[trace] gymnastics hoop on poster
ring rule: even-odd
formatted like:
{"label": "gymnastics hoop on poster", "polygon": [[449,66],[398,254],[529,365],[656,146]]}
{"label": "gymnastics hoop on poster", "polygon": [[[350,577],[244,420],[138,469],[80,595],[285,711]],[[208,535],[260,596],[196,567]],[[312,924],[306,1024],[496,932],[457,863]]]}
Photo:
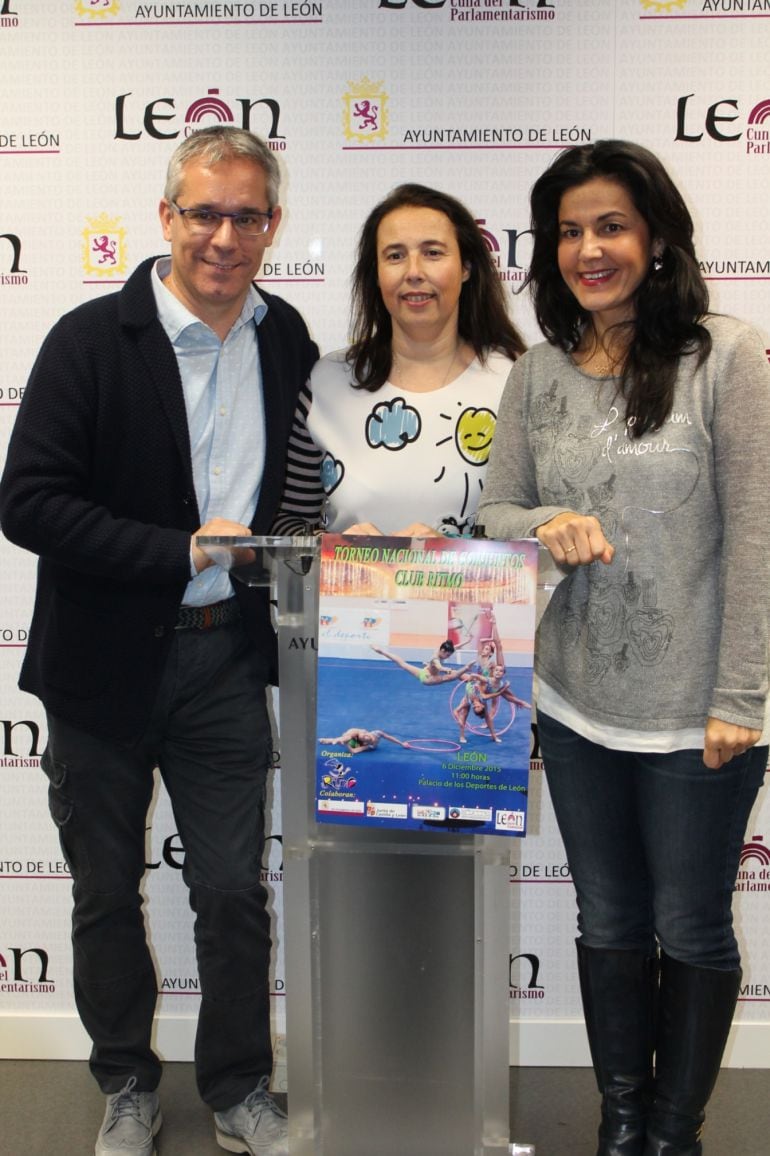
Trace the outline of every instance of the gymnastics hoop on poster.
{"label": "gymnastics hoop on poster", "polygon": [[[516,705],[506,699],[497,698],[491,701],[493,709],[489,710],[494,721],[503,702],[510,708],[510,717],[504,726],[495,726],[495,732],[499,736],[509,730],[516,718]],[[475,721],[478,717],[470,708],[466,722],[466,729],[477,735],[484,735],[490,733],[486,724],[478,726],[471,722],[471,715]],[[449,708],[453,718],[457,721],[454,713],[460,704],[455,702],[459,690],[464,694],[465,684],[459,682],[450,695]]]}
{"label": "gymnastics hoop on poster", "polygon": [[404,741],[403,745],[408,749],[420,752],[429,753],[433,752],[440,753],[450,753],[460,750],[460,744],[450,740],[439,738],[415,738],[413,739]]}

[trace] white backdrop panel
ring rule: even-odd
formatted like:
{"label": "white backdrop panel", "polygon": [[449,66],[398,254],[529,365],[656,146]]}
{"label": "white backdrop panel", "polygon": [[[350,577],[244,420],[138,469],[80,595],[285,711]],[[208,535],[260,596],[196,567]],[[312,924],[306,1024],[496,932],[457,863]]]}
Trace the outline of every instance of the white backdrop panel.
{"label": "white backdrop panel", "polygon": [[[346,344],[349,279],[358,230],[370,208],[396,184],[409,179],[443,188],[465,200],[483,226],[507,289],[519,288],[529,259],[528,189],[559,147],[610,135],[630,137],[659,153],[681,187],[696,219],[698,247],[716,308],[756,324],[769,346],[770,260],[764,225],[770,150],[766,69],[770,12],[755,4],[683,0],[560,0],[516,9],[506,0],[270,0],[266,3],[137,4],[128,0],[0,0],[3,100],[0,112],[0,445],[5,446],[29,369],[45,332],[66,308],[117,288],[142,257],[165,250],[156,216],[167,158],[190,126],[220,119],[246,124],[270,139],[284,170],[284,221],[263,270],[264,282],[300,307],[324,353]],[[88,1048],[72,1005],[66,869],[47,813],[45,780],[37,764],[45,739],[43,712],[15,687],[31,609],[36,560],[0,540],[0,789],[3,798],[0,825],[0,1054],[8,1056],[82,1056]],[[516,1063],[587,1063],[573,960],[575,900],[538,761],[533,766],[529,838],[512,844],[511,921],[511,1058]],[[170,1058],[189,1058],[198,998],[189,906],[181,876],[182,852],[167,799],[160,789],[148,822],[146,908],[159,979],[158,1047]],[[763,795],[748,830],[736,910],[746,973],[728,1062],[765,1066],[770,1055],[770,805]],[[277,780],[264,868],[277,913],[272,988],[276,1031],[283,1029],[282,884],[279,784]],[[530,341],[539,338],[525,295],[510,298],[514,316]]]}

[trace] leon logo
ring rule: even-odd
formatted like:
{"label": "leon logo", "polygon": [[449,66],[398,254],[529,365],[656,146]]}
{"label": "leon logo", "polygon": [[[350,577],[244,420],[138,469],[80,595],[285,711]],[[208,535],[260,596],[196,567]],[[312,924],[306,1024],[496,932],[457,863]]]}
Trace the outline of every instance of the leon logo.
{"label": "leon logo", "polygon": [[372,81],[366,76],[356,83],[350,82],[349,91],[343,95],[343,129],[347,140],[367,143],[386,139],[388,131],[388,97],[382,87],[382,81]]}
{"label": "leon logo", "polygon": [[120,10],[120,5],[119,0],[76,0],[75,5],[75,11],[78,16],[94,20],[103,20],[117,15]]}
{"label": "leon logo", "polygon": [[125,229],[118,225],[120,218],[112,218],[103,212],[99,217],[87,219],[87,224],[82,233],[82,262],[84,274],[89,277],[110,278],[125,273],[127,266],[127,258],[125,236]]}
{"label": "leon logo", "polygon": [[[248,97],[236,97],[233,103],[239,110],[240,116],[236,117],[233,107],[220,97],[220,89],[215,87],[208,89],[206,95],[193,101],[184,114],[184,135],[189,136],[209,122],[235,124],[250,131],[252,114],[258,106],[264,106],[270,126],[261,131],[273,151],[283,151],[286,147],[285,139],[278,134],[280,107],[276,99],[265,97],[254,100]],[[138,115],[128,103],[133,94],[128,92],[117,96],[115,102],[115,139],[128,140],[139,140],[142,136],[142,128],[131,131],[130,125],[142,123],[145,132],[156,139],[165,140],[175,139],[179,134],[179,129],[168,124],[177,118],[175,99],[168,97],[157,98],[148,102]]]}

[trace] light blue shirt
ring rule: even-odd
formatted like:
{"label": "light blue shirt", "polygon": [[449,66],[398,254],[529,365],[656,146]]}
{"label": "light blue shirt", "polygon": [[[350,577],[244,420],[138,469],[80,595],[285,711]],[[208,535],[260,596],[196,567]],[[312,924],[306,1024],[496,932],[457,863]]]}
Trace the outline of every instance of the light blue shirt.
{"label": "light blue shirt", "polygon": [[[172,344],[180,372],[189,429],[194,486],[202,525],[216,516],[249,525],[255,512],[263,473],[265,449],[265,426],[257,327],[267,313],[267,305],[252,285],[240,314],[224,341],[181,303],[162,282],[172,267],[169,256],[156,261],[151,279],[160,322]],[[182,601],[186,605],[207,605],[233,596],[228,573],[215,564],[190,579]]]}

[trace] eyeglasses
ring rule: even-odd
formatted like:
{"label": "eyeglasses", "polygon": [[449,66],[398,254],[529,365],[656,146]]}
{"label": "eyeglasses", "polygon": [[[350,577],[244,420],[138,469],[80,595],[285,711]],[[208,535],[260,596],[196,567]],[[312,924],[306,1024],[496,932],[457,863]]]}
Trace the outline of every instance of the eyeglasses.
{"label": "eyeglasses", "polygon": [[264,234],[268,231],[274,210],[269,208],[266,212],[255,210],[247,212],[230,213],[200,208],[181,208],[176,202],[170,201],[172,207],[178,212],[189,232],[198,235],[213,235],[221,226],[224,219],[231,220],[236,231],[242,236],[258,236]]}

